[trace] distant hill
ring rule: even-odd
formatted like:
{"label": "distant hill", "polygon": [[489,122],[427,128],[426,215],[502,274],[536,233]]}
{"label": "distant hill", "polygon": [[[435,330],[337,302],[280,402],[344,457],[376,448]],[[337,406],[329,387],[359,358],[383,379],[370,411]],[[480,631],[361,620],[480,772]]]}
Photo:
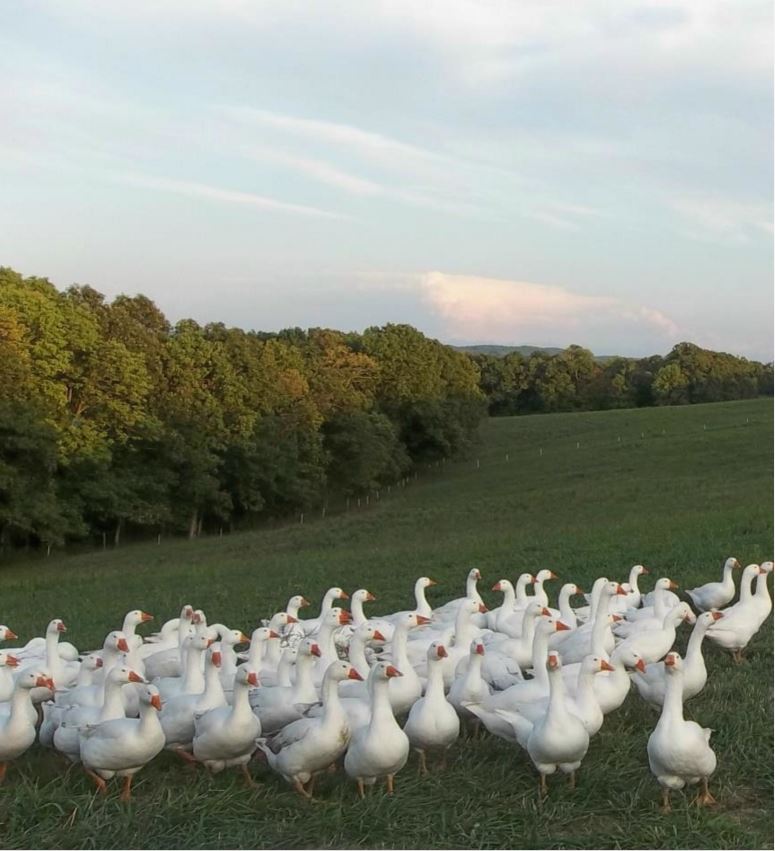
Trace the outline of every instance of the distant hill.
{"label": "distant hill", "polygon": [[[527,357],[536,352],[538,352],[553,356],[561,353],[565,349],[553,347],[542,347],[526,345],[517,346],[497,345],[492,345],[487,344],[483,345],[454,346],[455,349],[472,354],[483,354],[498,357],[502,357],[515,352]],[[613,355],[595,355],[595,359],[600,362],[606,362],[614,359],[619,356]]]}

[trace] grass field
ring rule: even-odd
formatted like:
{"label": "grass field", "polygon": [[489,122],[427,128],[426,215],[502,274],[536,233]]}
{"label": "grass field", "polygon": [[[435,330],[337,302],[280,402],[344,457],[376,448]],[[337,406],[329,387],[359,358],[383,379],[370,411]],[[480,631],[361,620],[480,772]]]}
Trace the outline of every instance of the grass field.
{"label": "grass field", "polygon": [[[479,566],[487,589],[498,579],[545,567],[586,587],[601,573],[623,581],[631,564],[640,563],[689,587],[719,577],[723,559],[734,554],[744,564],[772,558],[772,402],[758,400],[705,406],[497,419],[483,424],[481,444],[469,460],[423,471],[417,480],[361,510],[287,528],[200,540],[126,546],[117,550],[11,564],[0,571],[0,618],[27,640],[57,615],[69,625],[68,638],[82,648],[96,647],[129,608],[144,608],[163,620],[176,615],[184,601],[203,608],[211,619],[248,631],[297,592],[317,601],[328,586],[366,587],[378,597],[373,614],[410,606],[413,579],[424,573],[440,581],[428,596],[439,603],[463,593],[466,570]],[[686,715],[711,728],[719,765],[711,785],[719,805],[699,811],[678,793],[671,816],[657,811],[658,788],[648,769],[645,744],[657,717],[632,693],[621,709],[607,717],[583,764],[575,793],[555,779],[541,813],[537,809],[535,776],[526,754],[498,739],[460,740],[446,772],[419,779],[414,755],[397,780],[393,799],[379,789],[361,803],[343,774],[325,777],[317,788],[320,804],[302,801],[257,759],[250,767],[263,788],[252,792],[231,772],[211,778],[165,754],[138,776],[132,806],[121,806],[114,790],[106,800],[95,795],[85,775],[36,747],[12,768],[0,793],[0,844],[4,847],[367,847],[772,848],[772,620],[749,645],[746,664],[738,667],[714,645],[705,645],[710,675],[706,689],[688,705]]]}

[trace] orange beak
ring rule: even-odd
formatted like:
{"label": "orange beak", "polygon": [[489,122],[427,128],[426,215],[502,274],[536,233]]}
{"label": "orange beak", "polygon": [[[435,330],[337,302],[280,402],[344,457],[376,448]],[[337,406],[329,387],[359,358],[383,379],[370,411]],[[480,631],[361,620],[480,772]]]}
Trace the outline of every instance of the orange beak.
{"label": "orange beak", "polygon": [[479,612],[482,613],[486,613],[488,610],[486,606],[482,603],[480,603],[479,606]]}
{"label": "orange beak", "polygon": [[560,578],[552,571],[550,571],[549,574],[549,578],[550,580],[554,580]]}
{"label": "orange beak", "polygon": [[161,696],[157,693],[152,695],[150,705],[154,707],[157,711],[161,711],[162,707]]}
{"label": "orange beak", "polygon": [[431,619],[421,615],[416,615],[416,621],[417,625],[423,625],[427,624],[431,622]]}
{"label": "orange beak", "polygon": [[556,631],[563,631],[570,630],[569,626],[563,622],[558,620],[556,623]]}
{"label": "orange beak", "polygon": [[359,672],[355,668],[351,667],[348,673],[348,678],[354,680],[363,681],[363,678]]}
{"label": "orange beak", "polygon": [[6,665],[13,668],[19,666],[19,660],[14,656],[10,654],[6,656]]}
{"label": "orange beak", "polygon": [[198,624],[200,623],[202,619],[200,614],[194,612],[192,619],[192,620],[194,624]]}
{"label": "orange beak", "polygon": [[371,592],[367,592],[366,597],[367,598],[365,598],[367,602],[371,602],[376,600],[376,598]]}
{"label": "orange beak", "polygon": [[544,607],[541,610],[541,615],[546,616],[551,616],[551,612],[548,608]]}
{"label": "orange beak", "polygon": [[558,668],[559,663],[557,655],[549,655],[547,662],[549,668],[554,670],[554,669]]}
{"label": "orange beak", "polygon": [[443,645],[439,645],[437,649],[437,654],[438,658],[444,658],[448,657],[448,653]]}
{"label": "orange beak", "polygon": [[259,686],[259,680],[258,675],[254,670],[248,674],[247,682],[250,686],[257,687]]}
{"label": "orange beak", "polygon": [[216,667],[221,667],[222,663],[222,655],[220,651],[214,651],[211,655],[211,660],[212,664]]}
{"label": "orange beak", "polygon": [[146,622],[150,621],[154,619],[153,615],[150,614],[142,611],[141,616],[141,622]]}
{"label": "orange beak", "polygon": [[481,580],[481,573],[477,568],[474,572],[474,576],[476,580]]}
{"label": "orange beak", "polygon": [[576,587],[575,585],[575,591],[574,593],[578,595],[584,593],[583,589],[577,585]]}
{"label": "orange beak", "polygon": [[104,661],[101,657],[97,657],[95,663],[97,668],[102,668],[104,665]]}
{"label": "orange beak", "polygon": [[208,648],[213,644],[215,643],[215,639],[209,638],[211,639],[207,639],[206,648]]}
{"label": "orange beak", "polygon": [[614,671],[614,667],[609,663],[605,660],[601,660],[600,671]]}
{"label": "orange beak", "polygon": [[616,596],[617,595],[625,596],[627,593],[621,585],[622,584],[617,584]]}
{"label": "orange beak", "polygon": [[639,658],[635,666],[636,669],[642,673],[646,673],[646,665],[643,659]]}
{"label": "orange beak", "polygon": [[714,621],[720,619],[724,617],[723,613],[719,611],[714,611],[711,613]]}
{"label": "orange beak", "polygon": [[6,640],[13,640],[18,638],[18,635],[11,630],[9,627],[6,632]]}
{"label": "orange beak", "polygon": [[384,636],[379,630],[375,630],[373,634],[373,639],[379,641],[386,641],[385,637]]}
{"label": "orange beak", "polygon": [[272,639],[276,638],[280,638],[280,634],[274,630],[270,629],[268,634],[268,638]]}
{"label": "orange beak", "polygon": [[641,566],[641,574],[643,574],[647,575],[651,572],[644,566]]}
{"label": "orange beak", "polygon": [[390,678],[395,677],[399,677],[404,676],[398,669],[391,665],[386,668],[386,676]]}
{"label": "orange beak", "polygon": [[352,621],[352,615],[347,611],[343,610],[339,616],[339,621],[340,625],[346,625]]}
{"label": "orange beak", "polygon": [[300,607],[307,607],[311,606],[311,603],[306,598],[302,597],[300,604]]}
{"label": "orange beak", "polygon": [[317,657],[321,657],[322,654],[319,645],[315,643],[310,646],[310,650],[311,654]]}
{"label": "orange beak", "polygon": [[61,621],[59,621],[57,625],[57,631],[60,632],[67,632],[65,624]]}
{"label": "orange beak", "polygon": [[298,623],[298,619],[290,615],[287,615],[286,624]]}
{"label": "orange beak", "polygon": [[670,586],[668,586],[670,590],[675,590],[679,588],[679,584],[671,580],[670,579],[669,585]]}
{"label": "orange beak", "polygon": [[186,606],[184,610],[184,618],[192,621],[194,612],[191,606]]}
{"label": "orange beak", "polygon": [[240,635],[237,643],[249,643],[251,639],[242,632],[240,632]]}
{"label": "orange beak", "polygon": [[619,622],[624,620],[623,616],[616,614],[612,614],[612,618],[614,622]]}
{"label": "orange beak", "polygon": [[500,581],[498,581],[492,586],[491,590],[494,591],[500,591],[502,590]]}
{"label": "orange beak", "polygon": [[117,649],[122,652],[129,652],[128,644],[125,638],[120,638],[117,642]]}
{"label": "orange beak", "polygon": [[140,683],[146,682],[136,671],[130,671],[128,676],[129,682]]}
{"label": "orange beak", "polygon": [[532,575],[529,581],[529,584],[536,584],[538,581],[537,577]]}
{"label": "orange beak", "polygon": [[761,574],[765,574],[768,572],[765,568],[761,567],[759,567],[759,573]]}
{"label": "orange beak", "polygon": [[434,586],[438,584],[439,583],[435,580],[429,578],[428,581],[428,586]]}
{"label": "orange beak", "polygon": [[665,665],[669,667],[673,667],[675,664],[675,656],[671,654],[670,653],[665,660]]}
{"label": "orange beak", "polygon": [[350,599],[349,594],[345,593],[347,592],[342,591],[339,596],[339,599],[343,599],[345,600]]}
{"label": "orange beak", "polygon": [[476,645],[476,653],[483,656],[485,653],[485,649],[484,645],[480,643]]}

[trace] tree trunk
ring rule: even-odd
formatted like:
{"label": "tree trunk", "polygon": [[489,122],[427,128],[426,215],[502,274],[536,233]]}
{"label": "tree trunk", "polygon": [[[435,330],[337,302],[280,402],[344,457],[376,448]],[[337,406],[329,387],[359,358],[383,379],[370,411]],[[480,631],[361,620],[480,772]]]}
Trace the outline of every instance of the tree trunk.
{"label": "tree trunk", "polygon": [[202,534],[203,522],[203,516],[200,516],[199,519],[197,530],[197,536],[201,536]]}
{"label": "tree trunk", "polygon": [[116,524],[114,534],[114,546],[118,546],[120,542],[120,538],[123,525],[123,519],[118,517]]}
{"label": "tree trunk", "polygon": [[196,509],[192,513],[190,520],[188,538],[192,539],[196,537],[198,528],[198,513]]}

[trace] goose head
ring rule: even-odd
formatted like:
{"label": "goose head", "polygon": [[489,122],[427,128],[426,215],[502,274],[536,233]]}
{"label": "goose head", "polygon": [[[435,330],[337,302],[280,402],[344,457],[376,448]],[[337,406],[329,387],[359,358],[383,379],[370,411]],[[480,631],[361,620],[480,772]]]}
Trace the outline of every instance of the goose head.
{"label": "goose head", "polygon": [[524,572],[519,575],[515,584],[515,589],[519,590],[524,591],[527,585],[534,583],[535,579],[532,573]]}
{"label": "goose head", "polygon": [[479,639],[474,639],[470,645],[470,652],[471,656],[479,655],[480,656],[485,656],[485,646],[483,642]]}
{"label": "goose head", "polygon": [[697,618],[688,604],[683,601],[672,608],[665,617],[664,623],[676,626],[682,622],[690,624],[696,623]]}
{"label": "goose head", "polygon": [[436,664],[448,657],[448,653],[443,643],[439,641],[434,641],[428,646],[427,653],[428,664]]}
{"label": "goose head", "polygon": [[294,595],[288,600],[287,608],[297,610],[301,608],[305,608],[311,606],[310,601],[306,599],[303,595]]}
{"label": "goose head", "polygon": [[399,677],[404,676],[402,672],[398,670],[395,666],[388,662],[380,661],[373,666],[369,674],[369,682],[372,682],[381,680],[385,681],[395,677]]}
{"label": "goose head", "polygon": [[298,651],[299,655],[315,657],[321,657],[322,653],[321,648],[313,638],[306,638],[300,643]]}
{"label": "goose head", "polygon": [[462,600],[460,606],[460,611],[464,611],[471,614],[484,613],[488,611],[486,606],[476,600],[465,598],[467,599]]}
{"label": "goose head", "polygon": [[767,561],[760,564],[760,570],[766,573],[772,573],[775,565],[772,561]]}
{"label": "goose head", "polygon": [[541,584],[548,581],[560,578],[553,571],[546,569],[540,569],[533,579],[533,584]]}
{"label": "goose head", "polygon": [[353,602],[357,601],[362,604],[368,602],[376,601],[376,597],[372,593],[365,589],[358,589],[353,593],[352,598]]}
{"label": "goose head", "polygon": [[646,672],[646,662],[633,650],[622,646],[621,648],[617,647],[611,658],[615,661],[619,661],[627,668],[638,670],[641,674]]}
{"label": "goose head", "polygon": [[324,679],[337,682],[344,681],[349,679],[353,680],[362,681],[363,678],[354,667],[347,662],[342,660],[338,660],[331,663],[326,670]]}
{"label": "goose head", "polygon": [[536,632],[548,636],[556,632],[569,630],[571,628],[561,620],[550,616],[542,615],[541,614],[536,625]]}
{"label": "goose head", "polygon": [[340,626],[344,626],[352,622],[352,616],[350,612],[339,607],[332,607],[326,611],[322,619],[322,624],[332,628],[336,628]]}
{"label": "goose head", "polygon": [[669,590],[674,591],[678,589],[679,585],[669,578],[667,577],[661,577],[655,584],[655,590],[665,591]]}
{"label": "goose head", "polygon": [[291,624],[298,623],[298,619],[286,612],[277,612],[272,617],[269,623],[269,626],[276,631],[281,632],[286,627]]}
{"label": "goose head", "polygon": [[546,666],[547,670],[550,675],[557,675],[562,670],[562,660],[559,652],[552,650],[547,655]]}
{"label": "goose head", "polygon": [[189,623],[193,622],[194,616],[194,611],[193,607],[189,604],[185,604],[182,608],[180,614],[180,621],[183,622]]}
{"label": "goose head", "polygon": [[103,644],[103,650],[107,651],[120,652],[125,653],[129,652],[129,647],[126,636],[122,631],[114,630],[107,635]]}
{"label": "goose head", "polygon": [[470,580],[475,582],[481,580],[482,576],[480,570],[477,568],[472,568],[469,572],[467,578]]}
{"label": "goose head", "polygon": [[696,622],[696,629],[703,631],[703,632],[712,626],[716,622],[724,617],[723,612],[716,610],[712,610],[705,612],[698,616]]}
{"label": "goose head", "polygon": [[601,657],[592,655],[591,654],[584,657],[581,664],[581,673],[595,674],[606,671],[613,672],[614,668],[607,660]]}
{"label": "goose head", "polygon": [[45,673],[38,671],[23,671],[16,679],[16,687],[24,689],[45,688],[53,692],[55,689],[55,684],[53,679]]}
{"label": "goose head", "polygon": [[251,644],[280,638],[280,634],[275,630],[270,627],[263,627],[263,626],[255,629],[252,633],[250,640]]}
{"label": "goose head", "polygon": [[231,646],[250,642],[250,637],[240,630],[232,629],[228,629],[220,633],[220,642],[222,645]]}
{"label": "goose head", "polygon": [[508,591],[513,589],[512,583],[506,579],[501,579],[494,583],[491,589],[493,591],[502,592],[504,593]]}
{"label": "goose head", "polygon": [[251,688],[260,686],[258,674],[244,663],[243,665],[239,666],[235,675],[235,685],[238,683],[246,687]]}
{"label": "goose head", "polygon": [[220,668],[222,666],[223,660],[221,644],[219,642],[215,642],[207,649],[206,662],[216,668]]}
{"label": "goose head", "polygon": [[126,666],[116,665],[107,674],[107,681],[117,684],[137,683],[144,684],[148,681],[136,671]]}
{"label": "goose head", "polygon": [[125,615],[122,629],[125,630],[130,627],[139,625],[154,620],[153,616],[142,610],[131,610]]}
{"label": "goose head", "polygon": [[17,634],[12,631],[8,626],[4,625],[0,625],[0,641],[13,640],[18,638]]}
{"label": "goose head", "polygon": [[683,670],[683,661],[677,652],[672,651],[667,654],[664,661],[664,664],[666,675],[670,676],[674,676]]}
{"label": "goose head", "polygon": [[617,595],[623,596],[627,593],[621,584],[615,581],[606,581],[602,586],[600,592],[601,597],[613,597]]}
{"label": "goose head", "polygon": [[19,664],[19,660],[12,654],[0,651],[0,667],[16,668]]}
{"label": "goose head", "polygon": [[736,557],[730,557],[725,560],[724,569],[742,569],[742,566]]}
{"label": "goose head", "polygon": [[61,619],[54,619],[48,624],[46,632],[47,636],[57,636],[67,631],[67,629],[64,623]]}
{"label": "goose head", "polygon": [[376,625],[365,623],[358,627],[354,632],[354,636],[364,644],[374,641],[385,642],[386,638]]}
{"label": "goose head", "polygon": [[157,711],[161,711],[162,705],[161,697],[157,687],[150,684],[148,684],[138,689],[138,695],[140,703],[145,706],[149,706]]}

